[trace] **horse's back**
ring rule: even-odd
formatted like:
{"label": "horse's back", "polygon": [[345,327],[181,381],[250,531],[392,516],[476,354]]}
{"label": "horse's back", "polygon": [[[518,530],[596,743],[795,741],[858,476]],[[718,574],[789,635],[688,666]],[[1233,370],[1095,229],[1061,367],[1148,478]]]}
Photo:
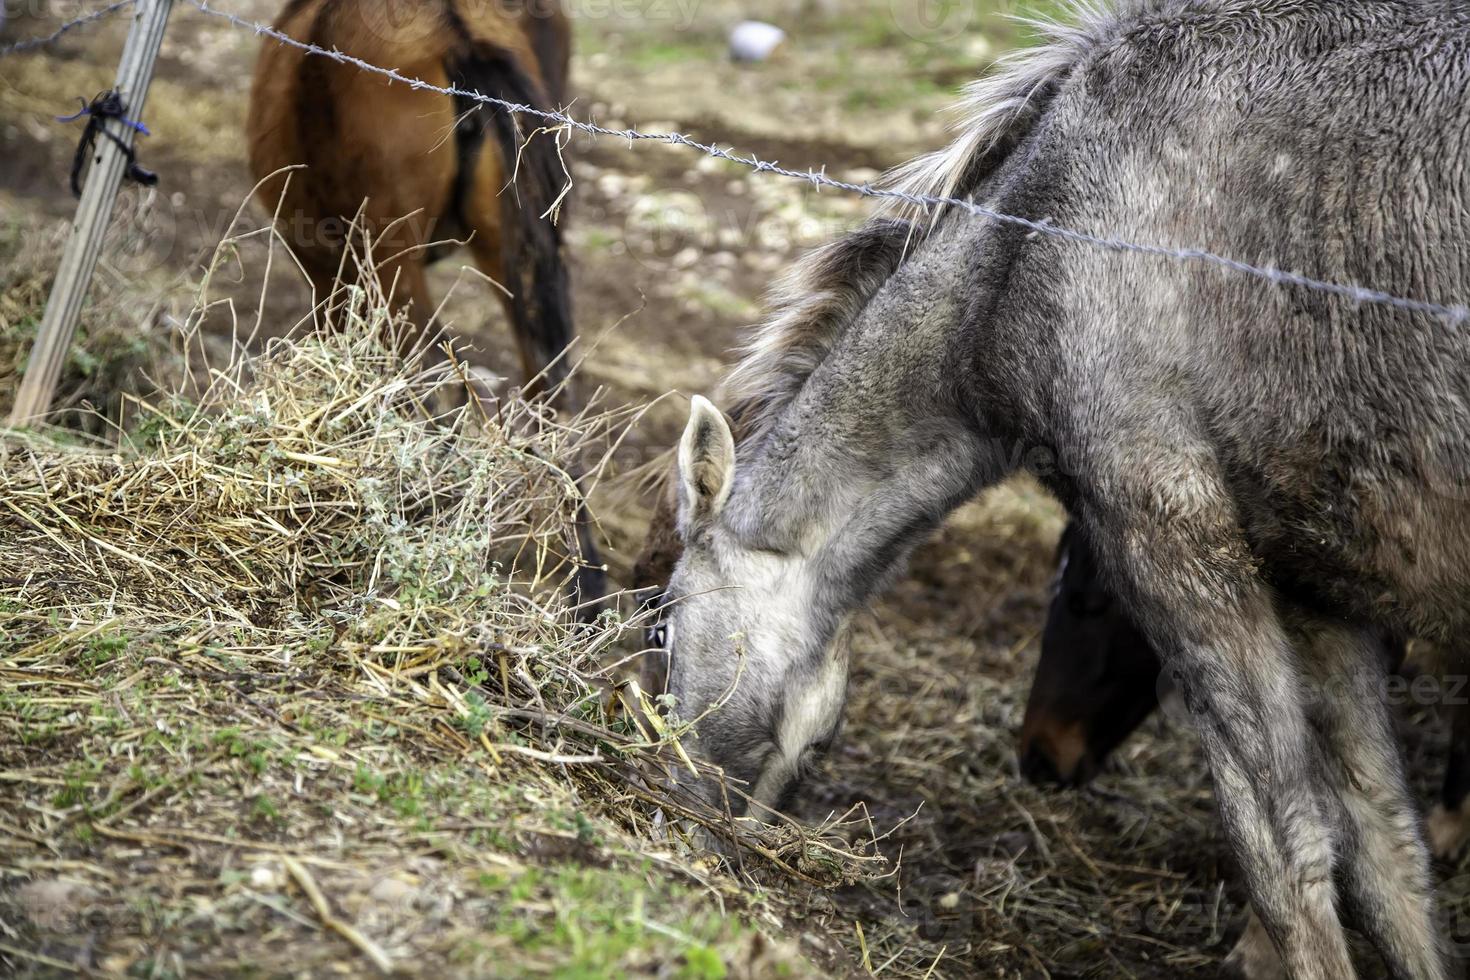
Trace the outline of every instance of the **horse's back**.
{"label": "horse's back", "polygon": [[[450,96],[425,89],[417,90],[355,67],[267,40],[258,60],[247,129],[251,167],[259,180],[284,167],[305,164],[306,170],[264,182],[258,196],[271,209],[285,190],[283,213],[303,227],[289,229],[297,252],[305,261],[336,268],[342,240],[340,221],[358,214],[370,230],[393,238],[383,244],[388,251],[414,247],[438,237],[466,234],[458,225],[435,226],[450,208],[461,163],[454,135],[460,110]],[[510,70],[528,78],[531,91],[560,93],[565,91],[569,27],[562,10],[442,0],[412,5],[375,3],[370,0],[297,0],[285,7],[276,27],[289,36],[443,88],[459,82],[456,68],[485,52],[493,52]],[[502,160],[475,168],[502,177]]]}
{"label": "horse's back", "polygon": [[[1015,364],[1046,397],[1016,400],[1049,417],[1037,423],[1057,433],[1064,471],[1093,472],[1100,456],[1112,456],[1112,473],[1134,471],[1174,505],[1187,506],[1176,474],[1146,466],[1177,451],[1206,451],[1229,491],[1251,547],[1279,589],[1309,605],[1396,621],[1424,636],[1470,625],[1460,599],[1470,577],[1470,327],[1443,317],[1266,281],[1204,261],[1148,256],[1035,237],[1018,243],[1002,303],[1024,330],[1043,332],[1051,342],[1001,345],[1019,353]],[[1470,301],[1470,169],[1462,165],[1470,120],[1470,13],[1460,5],[1389,0],[1360,4],[1282,2],[1164,4],[1099,45],[1064,78],[1019,163],[994,182],[995,202],[1103,236],[1176,248],[1200,248],[1252,264],[1447,305]],[[1117,434],[1132,427],[1149,430],[1173,447],[1122,446]],[[1026,369],[1019,360],[1040,346],[1049,352]]]}

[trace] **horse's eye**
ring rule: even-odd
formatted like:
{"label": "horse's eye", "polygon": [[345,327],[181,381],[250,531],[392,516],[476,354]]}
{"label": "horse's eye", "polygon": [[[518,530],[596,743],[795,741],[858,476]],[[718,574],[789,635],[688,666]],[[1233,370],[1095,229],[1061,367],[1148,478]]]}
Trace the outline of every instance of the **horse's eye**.
{"label": "horse's eye", "polygon": [[645,644],[648,648],[665,649],[667,645],[669,630],[667,623],[662,621],[649,626],[646,631]]}

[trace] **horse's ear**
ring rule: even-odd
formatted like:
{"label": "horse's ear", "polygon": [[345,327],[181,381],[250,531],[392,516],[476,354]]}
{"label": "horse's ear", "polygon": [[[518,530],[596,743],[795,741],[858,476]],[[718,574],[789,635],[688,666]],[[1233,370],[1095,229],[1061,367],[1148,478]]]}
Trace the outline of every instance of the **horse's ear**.
{"label": "horse's ear", "polygon": [[683,532],[710,523],[717,517],[730,492],[734,474],[735,452],[733,436],[724,416],[715,406],[702,396],[696,394],[692,399],[690,416],[679,445],[678,460],[680,492],[679,525]]}

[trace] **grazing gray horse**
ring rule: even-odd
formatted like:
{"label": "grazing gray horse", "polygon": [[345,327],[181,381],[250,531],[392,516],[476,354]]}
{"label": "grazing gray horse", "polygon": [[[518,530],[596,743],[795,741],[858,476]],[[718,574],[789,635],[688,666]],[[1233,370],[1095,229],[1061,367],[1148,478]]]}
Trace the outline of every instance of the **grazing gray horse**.
{"label": "grazing gray horse", "polygon": [[[1444,977],[1425,850],[1382,697],[1377,629],[1442,641],[1470,633],[1470,399],[1470,329],[1463,321],[1229,273],[1211,265],[1094,247],[948,208],[915,223],[882,218],[807,259],[777,295],[778,311],[730,380],[745,432],[738,455],[724,416],[697,398],[678,452],[679,529],[686,546],[668,589],[669,688],[681,719],[698,719],[693,749],[726,769],[737,814],[781,806],[838,729],[849,664],[842,638],[849,617],[897,575],[905,556],[954,508],[1017,468],[1032,468],[1091,529],[1125,605],[1182,689],[1207,751],[1224,825],[1260,919],[1291,977],[1339,980],[1354,974],[1337,909],[1340,901],[1398,978]],[[1135,242],[1201,247],[1242,260],[1442,303],[1470,297],[1470,6],[1428,0],[1154,0],[1089,11],[971,91],[972,111],[956,143],[906,169],[905,188],[965,197],[1000,211]]]}

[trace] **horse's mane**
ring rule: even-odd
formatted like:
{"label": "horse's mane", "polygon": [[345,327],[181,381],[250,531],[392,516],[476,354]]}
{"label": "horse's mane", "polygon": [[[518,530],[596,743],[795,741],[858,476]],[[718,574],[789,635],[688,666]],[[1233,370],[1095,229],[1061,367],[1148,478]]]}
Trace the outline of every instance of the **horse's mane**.
{"label": "horse's mane", "polygon": [[722,399],[735,423],[737,439],[741,441],[764,432],[779,413],[792,400],[839,339],[848,324],[899,265],[914,228],[909,221],[881,217],[848,234],[805,255],[773,288],[767,301],[772,313],[745,349],[742,358],[723,383]]}
{"label": "horse's mane", "polygon": [[[1201,39],[1213,35],[1233,36],[1243,22],[1255,25],[1314,7],[1303,0],[1063,0],[1062,11],[1054,17],[1015,17],[1035,32],[1037,45],[1001,56],[989,74],[968,84],[958,108],[957,137],[945,148],[918,157],[888,174],[894,189],[913,196],[955,198],[972,191],[1015,147],[1050,104],[1060,83],[1090,56],[1138,36],[1160,30],[1183,30]],[[933,219],[941,208],[922,208],[894,198],[882,210],[916,212]]]}
{"label": "horse's mane", "polygon": [[[724,384],[723,399],[747,437],[766,432],[833,348],[853,319],[904,260],[908,245],[938,218],[938,209],[910,208],[902,218],[891,214],[903,205],[899,202],[887,205],[864,227],[807,255],[773,289],[769,304],[772,312]],[[999,165],[1044,111],[1058,83],[1087,53],[1117,33],[1119,22],[1129,14],[1163,7],[1169,0],[1071,0],[1069,20],[1030,21],[1042,38],[1042,44],[1000,59],[997,70],[967,87],[958,135],[947,148],[919,157],[889,174],[888,183],[908,195],[953,197],[972,189]]]}

